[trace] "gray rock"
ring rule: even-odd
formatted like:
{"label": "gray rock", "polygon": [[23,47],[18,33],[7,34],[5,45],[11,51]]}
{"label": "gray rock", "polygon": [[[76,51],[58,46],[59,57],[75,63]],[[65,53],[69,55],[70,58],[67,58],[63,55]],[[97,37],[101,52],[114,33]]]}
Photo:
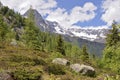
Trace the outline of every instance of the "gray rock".
{"label": "gray rock", "polygon": [[94,76],[95,74],[95,69],[93,67],[85,65],[82,64],[80,68],[81,68],[80,71],[81,74],[90,76]]}
{"label": "gray rock", "polygon": [[56,58],[51,62],[53,63],[63,65],[70,65],[70,62],[67,60],[63,58]]}
{"label": "gray rock", "polygon": [[78,73],[78,72],[82,74],[82,75],[93,76],[95,75],[95,69],[93,67],[82,64],[83,65],[77,64],[72,64],[70,67],[72,70]]}
{"label": "gray rock", "polygon": [[70,68],[74,71],[78,73],[79,71],[80,73],[80,66],[81,68],[80,64],[76,64],[78,63],[70,65]]}
{"label": "gray rock", "polygon": [[5,73],[0,73],[0,80],[13,80],[13,79],[9,74]]}

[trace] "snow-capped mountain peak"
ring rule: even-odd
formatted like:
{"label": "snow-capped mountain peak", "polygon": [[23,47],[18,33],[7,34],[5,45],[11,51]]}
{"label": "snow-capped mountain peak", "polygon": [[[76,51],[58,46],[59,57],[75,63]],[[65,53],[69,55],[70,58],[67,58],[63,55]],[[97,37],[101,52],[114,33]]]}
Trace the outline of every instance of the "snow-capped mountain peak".
{"label": "snow-capped mountain peak", "polygon": [[[38,11],[33,9],[34,14],[35,18],[35,21],[38,27],[39,25],[40,29],[40,30],[45,31],[52,33],[62,34],[63,35],[67,35],[72,37],[76,37],[84,39],[91,41],[99,42],[103,42],[101,43],[105,42],[105,40],[106,34],[107,34],[109,29],[108,28],[103,26],[104,27],[96,27],[98,28],[90,27],[86,28],[76,27],[72,27],[67,29],[63,27],[58,23],[57,22],[53,22],[43,19],[41,15],[40,16],[40,12],[39,14]],[[28,16],[30,12],[30,10],[28,10],[24,15],[24,16]]]}

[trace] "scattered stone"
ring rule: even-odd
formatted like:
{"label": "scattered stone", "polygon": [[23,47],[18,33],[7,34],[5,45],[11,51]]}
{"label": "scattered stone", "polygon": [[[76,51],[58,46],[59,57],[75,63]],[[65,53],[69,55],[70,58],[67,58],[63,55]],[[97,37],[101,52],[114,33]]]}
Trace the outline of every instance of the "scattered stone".
{"label": "scattered stone", "polygon": [[13,79],[9,74],[5,73],[0,73],[0,80],[13,80]]}
{"label": "scattered stone", "polygon": [[79,71],[80,73],[80,66],[81,68],[80,64],[76,64],[78,63],[70,65],[70,68],[74,71],[78,73]]}
{"label": "scattered stone", "polygon": [[93,67],[82,64],[83,65],[77,64],[72,64],[70,67],[72,70],[78,73],[81,73],[82,75],[93,76],[95,75],[95,71]]}
{"label": "scattered stone", "polygon": [[68,60],[61,58],[56,58],[51,62],[53,63],[63,65],[70,65],[70,62]]}
{"label": "scattered stone", "polygon": [[95,69],[93,67],[82,64],[80,68],[80,72],[82,75],[93,76],[95,75]]}

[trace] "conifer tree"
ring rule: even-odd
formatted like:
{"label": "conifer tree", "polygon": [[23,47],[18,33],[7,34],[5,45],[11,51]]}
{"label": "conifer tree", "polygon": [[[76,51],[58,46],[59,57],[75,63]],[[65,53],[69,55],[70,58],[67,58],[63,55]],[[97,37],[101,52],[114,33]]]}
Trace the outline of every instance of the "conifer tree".
{"label": "conifer tree", "polygon": [[120,41],[120,36],[119,35],[118,28],[115,22],[112,24],[112,30],[109,31],[111,32],[107,35],[106,42],[106,46],[108,47],[115,46],[117,43],[118,42]]}
{"label": "conifer tree", "polygon": [[64,42],[61,35],[58,36],[57,45],[57,51],[61,53],[63,55],[65,55],[64,44]]}
{"label": "conifer tree", "polygon": [[6,37],[6,35],[8,32],[8,28],[6,24],[5,24],[3,19],[1,15],[0,16],[0,39],[1,41],[5,41]]}
{"label": "conifer tree", "polygon": [[82,49],[82,53],[81,57],[82,55],[82,60],[87,61],[89,60],[89,54],[88,54],[86,45],[83,45]]}
{"label": "conifer tree", "polygon": [[119,28],[116,23],[113,23],[112,25],[112,29],[111,29],[109,34],[107,35],[106,42],[106,46],[104,50],[102,61],[105,68],[111,68],[109,69],[116,71],[114,72],[120,73],[119,71],[119,67],[120,67],[118,64],[120,64],[119,60],[120,58],[120,39],[119,32]]}
{"label": "conifer tree", "polygon": [[27,20],[26,18],[25,26],[25,30],[23,35],[23,39],[27,45],[31,48],[39,50],[41,45],[40,38],[40,31],[36,26],[34,22],[34,13],[32,8],[30,8],[30,10],[29,15]]}

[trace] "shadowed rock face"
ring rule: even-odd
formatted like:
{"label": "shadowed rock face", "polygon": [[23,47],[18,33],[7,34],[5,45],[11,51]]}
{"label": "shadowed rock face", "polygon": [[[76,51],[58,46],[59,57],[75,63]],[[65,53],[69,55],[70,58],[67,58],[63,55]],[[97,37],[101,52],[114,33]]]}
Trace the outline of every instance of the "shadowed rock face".
{"label": "shadowed rock face", "polygon": [[90,76],[94,76],[95,75],[95,71],[93,67],[82,64],[83,65],[77,64],[72,64],[70,67],[72,70],[78,73],[81,73],[83,75]]}
{"label": "shadowed rock face", "polygon": [[[34,15],[35,22],[38,27],[39,27],[41,31],[51,32],[52,33],[56,32],[55,27],[60,27],[58,23],[57,22],[53,22],[45,20],[37,10],[33,9],[31,9]],[[22,16],[28,17],[30,13],[30,9]]]}
{"label": "shadowed rock face", "polygon": [[68,60],[61,58],[56,58],[51,62],[53,63],[63,65],[67,65],[65,66],[70,65],[70,62]]}

